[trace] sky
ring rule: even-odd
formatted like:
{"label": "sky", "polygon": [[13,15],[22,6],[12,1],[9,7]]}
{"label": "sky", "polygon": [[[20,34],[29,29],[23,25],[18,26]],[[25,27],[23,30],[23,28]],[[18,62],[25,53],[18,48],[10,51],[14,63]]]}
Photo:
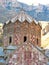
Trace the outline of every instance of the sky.
{"label": "sky", "polygon": [[35,5],[38,5],[40,3],[41,4],[45,4],[45,5],[49,4],[49,0],[17,0],[23,3],[25,3],[29,5],[33,5],[31,4]]}
{"label": "sky", "polygon": [[[30,5],[34,4],[32,5],[38,5],[39,3],[42,4],[46,5],[49,4],[49,0],[17,0],[17,1]],[[0,2],[6,1],[4,0],[0,0]],[[16,2],[16,0],[12,0],[10,1]]]}

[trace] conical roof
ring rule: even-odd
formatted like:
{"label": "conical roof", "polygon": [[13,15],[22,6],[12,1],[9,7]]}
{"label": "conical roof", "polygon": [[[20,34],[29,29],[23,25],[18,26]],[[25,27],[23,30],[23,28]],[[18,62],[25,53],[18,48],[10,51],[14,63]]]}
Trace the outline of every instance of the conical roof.
{"label": "conical roof", "polygon": [[32,22],[32,20],[33,20],[31,16],[30,16],[25,12],[23,10],[21,11],[18,13],[17,13],[16,17],[12,19],[12,21],[16,21],[17,19],[21,22],[23,22],[25,20],[29,21],[27,22]]}
{"label": "conical roof", "polygon": [[[12,18],[11,21],[12,22],[14,23],[16,20],[20,20],[18,21],[23,22],[26,20],[30,23],[33,21],[37,24],[36,20],[35,20],[23,10],[19,11],[16,15],[16,17]],[[8,21],[5,23],[8,24],[10,22]]]}

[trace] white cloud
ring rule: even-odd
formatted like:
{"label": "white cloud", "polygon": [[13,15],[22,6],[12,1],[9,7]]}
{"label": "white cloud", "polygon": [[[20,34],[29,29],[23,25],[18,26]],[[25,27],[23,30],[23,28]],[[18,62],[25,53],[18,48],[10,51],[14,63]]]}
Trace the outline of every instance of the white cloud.
{"label": "white cloud", "polygon": [[39,3],[42,4],[46,4],[44,5],[49,4],[49,0],[19,0],[17,1],[23,2],[29,5],[33,5],[31,4],[38,5]]}

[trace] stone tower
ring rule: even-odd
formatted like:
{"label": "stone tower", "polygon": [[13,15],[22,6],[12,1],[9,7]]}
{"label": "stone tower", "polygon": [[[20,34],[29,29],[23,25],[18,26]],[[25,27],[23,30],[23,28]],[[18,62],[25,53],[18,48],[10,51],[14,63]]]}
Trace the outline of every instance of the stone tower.
{"label": "stone tower", "polygon": [[18,45],[23,43],[30,42],[35,45],[36,45],[40,46],[41,44],[41,27],[38,22],[36,22],[33,18],[23,11],[21,11],[17,13],[16,17],[15,17],[11,20],[6,22],[3,27],[3,40],[4,46],[14,45]]}

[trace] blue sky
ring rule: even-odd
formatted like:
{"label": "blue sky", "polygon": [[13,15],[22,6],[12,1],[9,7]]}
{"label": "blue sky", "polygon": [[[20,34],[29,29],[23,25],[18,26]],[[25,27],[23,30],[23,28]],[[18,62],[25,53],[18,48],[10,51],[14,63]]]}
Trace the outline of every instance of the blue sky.
{"label": "blue sky", "polygon": [[46,4],[44,5],[49,4],[49,0],[17,0],[19,1],[27,4],[30,5],[35,4],[33,5],[38,5],[39,3],[42,4]]}

